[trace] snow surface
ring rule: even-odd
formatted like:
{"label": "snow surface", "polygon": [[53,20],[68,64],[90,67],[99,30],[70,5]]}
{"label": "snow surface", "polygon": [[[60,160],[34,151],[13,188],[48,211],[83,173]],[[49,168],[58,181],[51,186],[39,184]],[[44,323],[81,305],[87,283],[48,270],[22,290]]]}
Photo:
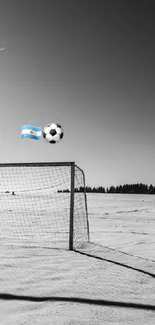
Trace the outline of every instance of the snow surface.
{"label": "snow surface", "polygon": [[[98,299],[102,299],[155,305],[155,301],[154,278],[134,270],[129,269],[104,261],[65,250],[58,250],[39,248],[24,248],[24,252],[17,247],[5,247],[5,255],[3,246],[1,247],[0,254],[0,282],[1,292],[26,295],[57,297],[76,297]],[[154,264],[154,274],[155,272],[155,195],[137,195],[87,194],[89,215],[90,235],[91,242],[110,247],[129,254],[143,258],[143,262],[146,267],[149,261]],[[14,300],[8,301],[0,300],[0,325],[58,325],[81,325],[85,324],[94,325],[126,324],[139,325],[155,325],[155,312],[147,310],[142,310],[125,308],[101,306],[66,302],[49,301],[43,302],[36,302],[18,301]]]}

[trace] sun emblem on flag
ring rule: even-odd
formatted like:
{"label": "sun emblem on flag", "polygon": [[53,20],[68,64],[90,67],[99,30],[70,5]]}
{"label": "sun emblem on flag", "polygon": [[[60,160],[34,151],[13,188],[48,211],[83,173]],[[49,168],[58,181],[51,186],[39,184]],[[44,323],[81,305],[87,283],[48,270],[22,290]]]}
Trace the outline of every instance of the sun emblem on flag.
{"label": "sun emblem on flag", "polygon": [[34,133],[31,129],[30,134],[32,134],[33,136]]}

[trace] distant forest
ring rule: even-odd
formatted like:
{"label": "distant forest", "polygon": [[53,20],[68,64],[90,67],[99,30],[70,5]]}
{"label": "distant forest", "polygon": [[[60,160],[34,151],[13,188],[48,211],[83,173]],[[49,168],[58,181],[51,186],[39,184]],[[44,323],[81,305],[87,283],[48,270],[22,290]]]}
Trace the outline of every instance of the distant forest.
{"label": "distant forest", "polygon": [[[148,185],[140,183],[136,183],[138,184],[128,184],[117,186],[111,186],[106,188],[101,186],[99,187],[88,187],[88,186],[85,188],[87,193],[106,193],[131,194],[155,194],[155,186],[151,185],[153,184]],[[75,192],[84,192],[84,187],[78,187],[80,188],[75,188]],[[64,192],[62,193],[69,192],[70,192],[69,189],[65,189],[67,190],[58,190],[58,193]]]}

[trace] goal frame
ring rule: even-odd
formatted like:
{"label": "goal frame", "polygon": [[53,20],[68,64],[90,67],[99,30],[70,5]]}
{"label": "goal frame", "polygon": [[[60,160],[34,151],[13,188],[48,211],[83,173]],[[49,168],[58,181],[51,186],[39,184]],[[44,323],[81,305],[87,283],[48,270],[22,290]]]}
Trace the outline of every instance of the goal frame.
{"label": "goal frame", "polygon": [[58,166],[70,166],[71,170],[70,177],[70,205],[69,224],[69,250],[72,251],[74,250],[74,196],[75,190],[74,192],[75,186],[75,167],[79,170],[81,171],[83,177],[84,193],[85,208],[86,214],[87,229],[88,235],[88,243],[89,241],[89,229],[88,214],[87,201],[86,192],[85,175],[82,169],[76,165],[74,161],[69,162],[65,161],[67,162],[28,162],[14,163],[8,162],[10,163],[0,163],[0,168],[3,167],[31,167]]}

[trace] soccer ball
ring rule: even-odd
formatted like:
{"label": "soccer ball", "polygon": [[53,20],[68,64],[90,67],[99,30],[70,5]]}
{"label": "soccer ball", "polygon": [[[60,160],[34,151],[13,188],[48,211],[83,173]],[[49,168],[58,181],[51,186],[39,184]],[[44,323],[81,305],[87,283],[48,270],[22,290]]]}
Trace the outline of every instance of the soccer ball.
{"label": "soccer ball", "polygon": [[42,133],[44,139],[49,143],[54,144],[59,142],[63,137],[64,133],[62,128],[60,124],[56,123],[50,123],[48,124],[43,128]]}

